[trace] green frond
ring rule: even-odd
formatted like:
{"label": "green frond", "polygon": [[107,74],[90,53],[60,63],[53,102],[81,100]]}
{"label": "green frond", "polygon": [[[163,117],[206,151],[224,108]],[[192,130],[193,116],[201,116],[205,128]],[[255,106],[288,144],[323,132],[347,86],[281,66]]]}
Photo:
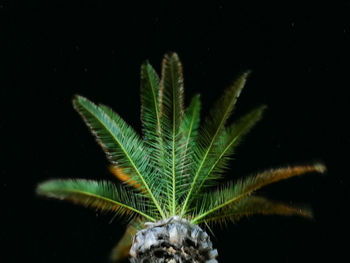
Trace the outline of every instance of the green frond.
{"label": "green frond", "polygon": [[197,94],[192,99],[189,105],[184,114],[183,123],[182,121],[180,129],[182,136],[183,134],[183,139],[185,142],[185,152],[190,146],[191,142],[195,140],[197,138],[200,119],[200,109],[201,107],[200,96],[201,95]]}
{"label": "green frond", "polygon": [[[137,150],[143,150],[144,148],[143,144],[134,130],[129,126],[115,113],[110,109],[105,106],[98,106],[82,96],[76,96],[73,101],[73,106],[81,116],[96,138],[97,142],[101,145],[107,156],[112,163],[122,167],[132,167],[131,162],[135,159],[140,159],[133,156]],[[135,161],[134,162],[134,166],[136,166]]]}
{"label": "green frond", "polygon": [[201,143],[209,147],[218,136],[223,129],[225,125],[227,120],[232,113],[235,105],[239,96],[244,87],[250,72],[248,71],[239,76],[230,87],[226,89],[219,99],[214,105],[210,111],[209,114],[205,120],[203,126],[203,135],[201,135],[202,142]]}
{"label": "green frond", "polygon": [[203,181],[209,179],[214,179],[207,176],[212,162],[216,162],[210,157],[214,146],[218,141],[224,129],[226,122],[233,110],[236,102],[246,82],[249,72],[246,72],[237,79],[232,86],[230,86],[216,103],[214,108],[210,112],[204,123],[204,125],[200,132],[199,141],[196,150],[197,157],[199,161],[188,193],[181,212],[182,215],[186,213],[187,207],[191,200],[192,194],[197,192],[198,187],[202,185]]}
{"label": "green frond", "polygon": [[263,105],[249,112],[229,126],[225,128],[220,137],[218,141],[213,147],[210,163],[209,169],[207,169],[207,174],[203,178],[201,184],[198,188],[196,193],[200,192],[203,186],[205,186],[206,180],[209,176],[210,179],[212,173],[216,175],[215,178],[226,171],[227,164],[230,159],[230,157],[234,152],[235,147],[238,145],[243,138],[253,127],[261,118],[266,107],[267,106]]}
{"label": "green frond", "polygon": [[171,176],[169,172],[164,175],[165,171],[168,171],[168,160],[169,158],[166,145],[166,132],[164,131],[165,127],[168,128],[168,123],[164,123],[166,118],[161,118],[161,110],[160,97],[163,97],[164,90],[160,90],[160,81],[157,74],[151,65],[146,61],[141,67],[141,118],[143,126],[144,142],[150,150],[149,153],[150,160],[155,171],[154,182],[160,182],[157,187],[158,191],[162,193],[163,200],[162,205],[164,210],[169,210],[172,205],[172,202],[170,197],[171,187]]}
{"label": "green frond", "polygon": [[68,179],[64,180],[49,180],[38,185],[37,190],[37,194],[48,197],[68,201],[88,207],[91,207],[103,211],[110,211],[116,214],[129,217],[129,219],[136,215],[142,216],[148,220],[156,221],[156,217],[151,216],[152,210],[148,208],[147,202],[138,195],[133,194],[125,189],[119,188],[111,182],[103,181],[99,182],[90,180],[78,179]]}
{"label": "green frond", "polygon": [[160,93],[159,101],[160,115],[162,127],[162,131],[164,134],[164,138],[166,153],[167,168],[164,172],[166,177],[170,179],[168,188],[170,191],[170,203],[172,216],[176,214],[176,207],[178,199],[177,196],[177,188],[181,174],[183,163],[181,160],[181,150],[179,146],[179,131],[183,118],[184,113],[183,92],[183,76],[181,63],[176,53],[172,53],[164,56],[162,64],[162,71],[160,85]]}
{"label": "green frond", "polygon": [[221,145],[225,147],[225,154],[232,153],[235,147],[240,143],[243,138],[257,123],[261,119],[263,114],[266,109],[266,104],[256,108],[252,110],[227,127],[222,137]]}
{"label": "green frond", "polygon": [[141,81],[140,85],[141,95],[141,119],[143,127],[144,142],[153,150],[150,152],[151,156],[159,162],[163,162],[164,156],[163,136],[158,98],[159,95],[160,83],[159,77],[151,65],[146,61],[141,67]]}
{"label": "green frond", "polygon": [[298,207],[292,206],[279,202],[272,201],[262,197],[252,196],[247,196],[236,203],[230,206],[223,209],[219,210],[196,222],[197,223],[205,222],[219,224],[225,224],[229,221],[235,223],[244,217],[258,214],[265,215],[274,215],[291,216],[295,215],[307,218],[312,218],[312,212],[309,208],[303,207]]}
{"label": "green frond", "polygon": [[[175,53],[171,53],[165,55],[162,62],[162,71],[160,84],[159,103],[161,118],[166,119],[174,130],[178,131],[183,117],[184,111],[184,95],[183,78],[182,65],[177,54]],[[170,135],[173,131],[169,131]]]}
{"label": "green frond", "polygon": [[160,82],[159,78],[156,72],[148,62],[144,62],[141,67],[141,80],[140,84],[141,98],[141,118],[143,126],[144,138],[146,141],[149,140],[153,141],[155,136],[159,135],[160,131],[159,130],[161,126],[160,121],[160,117],[158,97],[159,94]]}
{"label": "green frond", "polygon": [[141,67],[141,117],[143,128],[143,137],[145,145],[149,148],[149,157],[155,172],[155,181],[165,182],[158,184],[157,188],[159,192],[165,193],[165,200],[162,205],[167,204],[168,208],[170,206],[169,193],[169,180],[164,179],[164,175],[163,171],[167,171],[167,155],[165,141],[163,118],[161,119],[159,100],[160,93],[160,81],[156,72],[148,62],[145,62]]}
{"label": "green frond", "polygon": [[74,107],[82,117],[106,153],[111,162],[126,170],[124,171],[130,175],[133,180],[140,184],[144,193],[151,199],[158,210],[161,216],[165,218],[165,215],[159,203],[160,197],[159,188],[155,185],[154,178],[154,173],[152,170],[147,153],[148,149],[143,144],[136,132],[128,125],[115,113],[109,108],[103,105],[98,106],[87,99],[77,95],[73,101]]}
{"label": "green frond", "polygon": [[183,196],[188,192],[188,187],[190,184],[192,179],[191,175],[195,173],[196,156],[193,150],[196,144],[198,136],[198,131],[200,120],[200,108],[201,106],[199,93],[193,97],[189,106],[185,111],[183,121],[180,128],[180,133],[181,137],[178,148],[179,146],[181,149],[181,161],[183,164],[183,169],[181,172],[181,177],[180,175],[177,189],[179,200]]}
{"label": "green frond", "polygon": [[273,169],[239,180],[233,184],[232,183],[222,189],[213,192],[205,193],[200,200],[200,207],[197,211],[197,214],[191,222],[197,222],[218,211],[227,207],[229,207],[261,188],[267,185],[281,180],[311,172],[317,172],[321,173],[325,172],[325,166],[321,164],[314,164],[316,165],[302,166],[297,166],[277,169]]}

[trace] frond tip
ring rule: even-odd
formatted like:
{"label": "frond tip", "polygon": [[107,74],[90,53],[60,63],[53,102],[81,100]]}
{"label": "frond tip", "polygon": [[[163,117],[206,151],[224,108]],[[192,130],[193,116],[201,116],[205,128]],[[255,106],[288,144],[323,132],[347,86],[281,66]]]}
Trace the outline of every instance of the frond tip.
{"label": "frond tip", "polygon": [[273,169],[267,170],[258,174],[254,176],[250,176],[237,183],[237,188],[242,187],[242,193],[250,193],[259,189],[267,185],[278,181],[287,179],[293,177],[302,175],[306,173],[310,173],[314,172],[321,173],[325,173],[326,168],[322,163],[317,163],[312,165],[298,166],[294,166],[283,168]]}

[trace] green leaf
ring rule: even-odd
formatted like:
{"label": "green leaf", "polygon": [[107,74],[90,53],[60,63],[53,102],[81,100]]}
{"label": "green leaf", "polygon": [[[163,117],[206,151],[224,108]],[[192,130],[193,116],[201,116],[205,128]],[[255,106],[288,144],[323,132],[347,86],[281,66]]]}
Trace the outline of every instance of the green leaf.
{"label": "green leaf", "polygon": [[150,158],[151,164],[155,171],[154,182],[166,182],[164,183],[158,183],[156,190],[161,193],[166,193],[166,200],[162,202],[163,207],[166,203],[169,207],[168,188],[168,180],[164,180],[163,171],[167,170],[166,153],[164,138],[164,134],[162,122],[160,115],[160,109],[158,96],[160,92],[160,81],[157,74],[151,65],[146,61],[141,67],[141,118],[143,126],[144,143],[149,149],[148,154]]}
{"label": "green leaf", "polygon": [[[155,159],[162,161],[164,158],[163,133],[161,127],[160,111],[158,99],[160,86],[160,82],[159,78],[157,74],[151,65],[146,61],[141,67],[141,118],[143,127],[144,139],[145,142],[151,149]],[[156,152],[160,152],[160,154],[154,154]]]}
{"label": "green leaf", "polygon": [[214,105],[210,111],[208,116],[205,120],[203,128],[203,136],[201,136],[202,144],[209,146],[212,144],[223,129],[226,122],[229,117],[232,113],[235,105],[239,96],[244,87],[248,77],[251,71],[247,71],[238,77],[230,87],[225,90],[223,94],[220,98]]}
{"label": "green leaf", "polygon": [[161,216],[165,218],[165,215],[155,195],[157,189],[154,180],[154,174],[149,163],[147,152],[147,150],[138,136],[131,127],[126,124],[119,116],[106,106],[102,105],[98,106],[87,99],[77,95],[73,101],[74,107],[80,114],[100,144],[107,154],[108,158],[116,165],[125,169],[125,172],[131,176],[134,181],[141,184],[143,192],[147,193],[148,197],[151,199],[158,210]]}
{"label": "green leaf", "polygon": [[193,150],[196,144],[198,135],[198,131],[200,120],[200,107],[201,107],[199,94],[192,98],[191,102],[189,106],[186,110],[184,114],[184,118],[182,123],[180,129],[181,138],[178,146],[181,150],[181,161],[183,164],[183,169],[181,172],[181,176],[179,177],[177,189],[179,200],[183,196],[188,192],[188,187],[190,184],[193,177],[191,177],[195,172],[196,165],[195,164],[197,160],[195,154]]}
{"label": "green leaf", "polygon": [[227,127],[222,137],[221,146],[224,146],[223,155],[231,154],[235,147],[240,143],[243,138],[256,124],[262,117],[263,113],[267,109],[266,104],[256,108],[252,110]]}
{"label": "green leaf", "polygon": [[180,130],[183,137],[182,137],[185,146],[184,151],[186,151],[190,148],[191,142],[194,142],[197,138],[200,119],[200,109],[201,107],[200,96],[201,95],[197,94],[192,99],[189,105],[184,114],[183,122],[181,124]]}
{"label": "green leaf", "polygon": [[150,140],[153,141],[155,137],[161,133],[160,128],[161,127],[158,97],[159,93],[160,83],[159,77],[151,65],[147,61],[141,65],[141,84],[140,82],[141,90],[141,118],[143,126],[144,137],[146,141]]}
{"label": "green leaf", "polygon": [[307,218],[312,218],[312,213],[310,209],[305,207],[300,207],[292,206],[279,202],[272,201],[262,197],[252,196],[248,196],[229,206],[217,211],[198,221],[196,223],[206,222],[211,223],[215,223],[224,224],[230,221],[234,223],[245,217],[257,214],[268,215],[276,215],[291,216],[295,215],[300,216]]}
{"label": "green leaf", "polygon": [[168,168],[164,172],[166,177],[170,179],[168,188],[170,188],[171,212],[174,216],[176,213],[176,207],[178,199],[177,196],[177,188],[183,165],[180,159],[181,154],[181,150],[178,146],[179,142],[179,131],[182,121],[184,112],[183,99],[183,79],[182,66],[177,54],[175,52],[164,56],[162,64],[162,72],[160,86],[160,95],[159,99],[160,115],[166,148],[167,157],[166,158]]}
{"label": "green leaf", "polygon": [[67,179],[65,180],[49,180],[38,185],[37,190],[37,194],[56,199],[65,200],[85,206],[94,208],[103,211],[111,211],[122,216],[129,216],[129,218],[137,214],[152,221],[156,221],[156,219],[147,213],[147,208],[145,200],[141,199],[139,195],[133,194],[125,189],[118,188],[112,183],[106,181],[96,182],[98,181],[79,179]]}
{"label": "green leaf", "polygon": [[199,139],[199,144],[196,150],[198,157],[196,157],[200,160],[197,168],[187,196],[184,203],[181,213],[182,215],[186,214],[187,207],[190,202],[192,197],[192,193],[196,193],[199,186],[202,185],[203,181],[207,179],[208,170],[209,168],[207,163],[211,158],[211,153],[214,146],[220,138],[220,134],[223,132],[226,121],[232,112],[235,104],[246,82],[249,72],[246,72],[239,77],[234,83],[234,84],[225,91],[223,95],[217,102],[214,107],[210,112],[208,118],[205,120],[203,129],[201,131]]}
{"label": "green leaf", "polygon": [[[230,157],[234,152],[235,147],[239,144],[242,139],[261,118],[266,106],[264,105],[253,110],[248,113],[226,128],[222,133],[217,143],[213,147],[213,148],[209,162],[210,166],[207,170],[207,174],[201,179],[201,184],[198,188],[196,193],[199,193],[208,178],[217,178],[218,176],[226,171],[227,164],[230,159]],[[216,174],[212,177],[211,174]]]}
{"label": "green leaf", "polygon": [[227,207],[229,207],[243,198],[248,196],[257,190],[269,184],[296,176],[299,176],[306,173],[314,172],[325,173],[325,166],[321,164],[313,164],[315,165],[302,166],[298,166],[276,169],[267,170],[254,176],[250,176],[246,178],[239,180],[234,184],[230,184],[224,188],[210,193],[205,193],[200,201],[201,203],[198,214],[192,220],[193,223],[197,222],[205,218],[211,214]]}
{"label": "green leaf", "polygon": [[169,138],[172,139],[174,133],[176,134],[181,124],[184,112],[184,96],[183,77],[182,66],[178,56],[176,53],[171,53],[165,55],[162,62],[162,70],[160,86],[159,100],[159,104],[161,116],[169,124],[172,129],[168,131],[164,131],[169,133]]}

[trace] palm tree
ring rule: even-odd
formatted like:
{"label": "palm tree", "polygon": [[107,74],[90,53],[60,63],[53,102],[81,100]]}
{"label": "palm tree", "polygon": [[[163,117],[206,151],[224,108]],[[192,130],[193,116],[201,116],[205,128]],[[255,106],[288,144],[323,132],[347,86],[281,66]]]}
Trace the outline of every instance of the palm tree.
{"label": "palm tree", "polygon": [[224,93],[204,120],[200,124],[200,96],[195,94],[186,110],[184,106],[184,95],[182,65],[176,53],[166,54],[162,63],[161,79],[147,61],[141,67],[141,118],[143,126],[142,138],[117,114],[105,105],[96,104],[81,96],[76,96],[73,101],[74,107],[81,116],[105,152],[111,164],[111,172],[124,183],[117,185],[107,181],[97,181],[80,179],[50,180],[37,185],[37,194],[69,201],[104,211],[111,211],[116,215],[127,219],[128,225],[125,235],[113,251],[113,259],[117,261],[127,255],[130,247],[130,262],[216,262],[217,252],[212,246],[209,236],[198,226],[202,224],[236,222],[243,217],[255,214],[297,215],[311,218],[311,211],[272,201],[255,194],[258,189],[272,183],[309,172],[325,172],[325,167],[321,164],[288,167],[268,170],[228,183],[223,183],[219,180],[227,170],[229,160],[241,139],[261,118],[265,106],[257,107],[230,125],[226,123],[245,84],[249,73],[242,74]]}

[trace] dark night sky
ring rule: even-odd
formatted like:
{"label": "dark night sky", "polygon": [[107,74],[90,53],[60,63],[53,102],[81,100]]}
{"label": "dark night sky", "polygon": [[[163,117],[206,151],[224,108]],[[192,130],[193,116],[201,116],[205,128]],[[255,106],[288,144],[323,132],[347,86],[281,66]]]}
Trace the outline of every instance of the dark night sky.
{"label": "dark night sky", "polygon": [[[151,2],[122,4],[115,0],[113,5],[93,1],[26,1],[27,3],[1,4],[1,9],[6,27],[3,35],[4,81],[9,77],[10,85],[1,85],[0,94],[2,116],[0,122],[2,215],[5,219],[0,237],[5,243],[5,262],[19,262],[20,257],[37,262],[107,262],[108,253],[123,232],[123,225],[118,219],[110,223],[112,217],[69,204],[35,198],[34,190],[37,183],[49,178],[76,178],[113,179],[108,172],[105,156],[71,106],[71,99],[76,93],[111,106],[136,129],[140,131],[139,112],[139,69],[141,62],[148,58],[159,72],[162,55],[168,51],[177,51],[184,65],[186,101],[197,92],[201,93],[205,111],[240,71],[251,69],[253,73],[238,103],[237,116],[258,105],[266,103],[269,107],[262,122],[251,132],[239,149],[227,177],[232,179],[271,167],[320,161],[327,165],[328,172],[326,176],[311,175],[279,183],[261,190],[262,195],[294,204],[306,203],[314,207],[315,219],[310,222],[300,218],[268,217],[256,216],[224,229],[214,228],[215,236],[213,240],[219,252],[221,262],[312,262],[329,257],[336,263],[343,250],[339,238],[344,234],[346,200],[348,151],[350,144],[350,131],[348,127],[349,87],[350,1],[326,1],[322,4],[299,4],[292,1],[280,3],[247,1],[210,1],[198,4],[182,4],[177,1]],[[337,250],[330,249],[335,243]]]}

